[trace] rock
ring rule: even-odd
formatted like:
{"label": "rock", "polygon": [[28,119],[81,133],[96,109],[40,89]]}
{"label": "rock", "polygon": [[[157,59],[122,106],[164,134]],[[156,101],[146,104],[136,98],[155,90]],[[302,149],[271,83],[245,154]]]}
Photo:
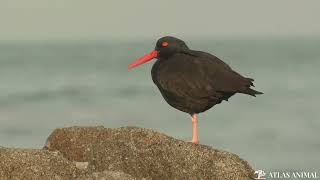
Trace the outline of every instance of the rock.
{"label": "rock", "polygon": [[75,162],[76,168],[83,170],[86,170],[88,168],[88,164],[90,163],[86,162]]}
{"label": "rock", "polygon": [[230,180],[235,179],[254,179],[254,172],[247,162],[241,159],[236,155],[225,151],[214,149],[208,146],[194,144],[178,140],[160,133],[155,132],[147,129],[130,127],[113,129],[100,127],[72,127],[70,128],[56,129],[49,137],[43,150],[35,149],[26,149],[6,148],[0,147],[0,179],[54,179],[58,180],[63,179],[90,180],[108,180],[161,179],[226,179]]}
{"label": "rock", "polygon": [[83,176],[76,179],[80,180],[136,180],[136,179],[129,175],[119,171],[104,171],[102,172],[95,172],[89,175],[85,176]]}
{"label": "rock", "polygon": [[0,179],[71,179],[79,175],[83,174],[74,166],[72,162],[65,158],[58,152],[52,152],[44,150],[28,149],[18,149],[0,148]]}
{"label": "rock", "polygon": [[[47,179],[62,180],[72,179],[81,180],[119,180],[117,179],[126,180],[135,180],[132,176],[119,171],[114,172],[112,171],[95,172],[89,171],[84,171],[80,168],[79,170],[77,167],[77,163],[79,166],[79,162],[72,162],[67,159],[60,153],[56,151],[52,151],[33,149],[24,149],[6,148],[0,147],[0,180],[41,180]],[[87,164],[82,162],[81,161],[80,165],[84,166]]]}
{"label": "rock", "polygon": [[48,139],[45,148],[51,151],[60,151],[69,161],[88,162],[88,170],[95,172],[103,172],[107,171],[116,172],[122,172],[135,178],[142,179],[219,179],[254,179],[254,171],[247,162],[239,158],[237,155],[221,150],[214,149],[208,146],[195,144],[175,139],[164,134],[143,128],[129,127],[120,128],[86,127],[72,127],[68,128],[55,129]]}

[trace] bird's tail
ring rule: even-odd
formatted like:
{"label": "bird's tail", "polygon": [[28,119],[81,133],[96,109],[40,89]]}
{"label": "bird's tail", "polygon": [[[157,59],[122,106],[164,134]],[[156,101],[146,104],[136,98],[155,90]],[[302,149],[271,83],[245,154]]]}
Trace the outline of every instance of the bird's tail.
{"label": "bird's tail", "polygon": [[250,95],[255,97],[256,95],[260,95],[264,93],[262,92],[260,92],[250,88],[248,88],[245,90],[240,92],[242,93]]}
{"label": "bird's tail", "polygon": [[240,93],[246,94],[249,95],[256,97],[256,95],[260,95],[264,93],[262,92],[260,92],[250,88],[250,86],[253,86],[254,87],[253,81],[255,80],[251,78],[245,78],[246,80],[246,84],[247,84],[245,89],[240,91]]}

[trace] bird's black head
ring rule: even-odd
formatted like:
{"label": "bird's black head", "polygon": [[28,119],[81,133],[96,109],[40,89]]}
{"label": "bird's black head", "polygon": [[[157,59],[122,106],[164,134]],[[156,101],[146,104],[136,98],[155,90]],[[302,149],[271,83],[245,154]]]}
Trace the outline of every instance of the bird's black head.
{"label": "bird's black head", "polygon": [[185,42],[177,38],[169,36],[166,36],[161,38],[157,41],[155,49],[158,53],[158,58],[166,58],[176,53],[177,53],[188,50],[189,49],[185,43]]}
{"label": "bird's black head", "polygon": [[187,46],[184,41],[181,40],[177,38],[169,36],[167,36],[159,39],[156,44],[155,50],[154,50],[147,54],[139,58],[133,62],[128,65],[128,69],[130,69],[144,63],[149,61],[155,58],[162,59],[166,59],[171,56],[177,53],[183,52],[187,52],[189,48]]}

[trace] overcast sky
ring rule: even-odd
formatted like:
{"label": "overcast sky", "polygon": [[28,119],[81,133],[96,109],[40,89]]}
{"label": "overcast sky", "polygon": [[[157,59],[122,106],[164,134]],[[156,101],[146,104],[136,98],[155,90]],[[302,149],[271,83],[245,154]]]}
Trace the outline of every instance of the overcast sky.
{"label": "overcast sky", "polygon": [[235,0],[231,1],[225,0],[218,1],[210,0],[203,1],[187,0],[129,0],[125,1],[115,0],[0,0],[0,41],[21,40],[39,40],[62,39],[66,40],[89,39],[97,39],[120,38],[124,39],[133,38],[157,38],[160,36],[168,34],[180,36],[201,37],[242,37],[252,36],[256,37],[267,36],[320,36],[320,0]]}

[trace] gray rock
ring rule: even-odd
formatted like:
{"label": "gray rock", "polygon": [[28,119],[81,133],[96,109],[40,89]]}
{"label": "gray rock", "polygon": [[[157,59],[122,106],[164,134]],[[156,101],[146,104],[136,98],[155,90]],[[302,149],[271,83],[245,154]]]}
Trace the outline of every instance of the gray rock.
{"label": "gray rock", "polygon": [[63,157],[60,152],[52,152],[44,150],[28,149],[24,149],[0,148],[0,179],[6,179],[10,180],[17,179],[58,179],[56,180],[65,179],[70,179],[74,178],[78,175],[82,175],[82,173],[74,166],[72,162]]}
{"label": "gray rock", "polygon": [[[132,176],[119,171],[112,171],[94,172],[89,170],[85,168],[86,163],[78,162],[74,162],[67,159],[59,152],[55,151],[40,150],[34,149],[24,149],[6,148],[0,147],[0,180],[44,180],[48,179],[59,180],[68,180],[72,179],[79,180],[134,180]],[[76,167],[80,165],[80,168]]]}
{"label": "gray rock", "polygon": [[119,171],[104,171],[102,172],[95,172],[91,174],[77,178],[77,180],[135,180],[137,179],[129,175]]}
{"label": "gray rock", "polygon": [[[123,172],[135,178],[142,179],[215,179],[219,180],[226,179],[230,180],[235,179],[254,179],[254,171],[247,162],[236,155],[222,150],[218,150],[208,146],[195,144],[175,139],[164,134],[143,128],[129,127],[110,129],[112,128],[94,127],[72,127],[68,128],[56,129],[48,138],[45,148],[51,151],[60,151],[69,161],[88,162],[88,171],[95,172],[102,172],[106,171],[117,172]],[[70,169],[69,175],[72,176],[74,170]]]}

